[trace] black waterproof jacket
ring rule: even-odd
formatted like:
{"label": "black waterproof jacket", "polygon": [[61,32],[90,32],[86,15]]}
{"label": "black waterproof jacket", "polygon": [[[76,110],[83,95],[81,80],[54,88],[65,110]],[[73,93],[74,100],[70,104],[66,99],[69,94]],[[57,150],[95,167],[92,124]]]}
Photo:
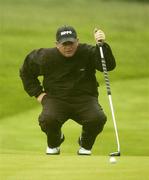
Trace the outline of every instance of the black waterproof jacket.
{"label": "black waterproof jacket", "polygon": [[[25,91],[31,96],[35,96],[36,97],[42,93],[42,92],[46,92],[49,97],[54,97],[63,99],[64,98],[80,96],[86,95],[98,97],[98,83],[95,76],[96,70],[103,71],[102,68],[101,59],[98,47],[85,44],[79,44],[78,48],[74,56],[68,58],[63,56],[56,47],[54,48],[43,48],[32,51],[25,59],[23,64],[20,70],[20,76],[22,80],[24,87]],[[107,69],[109,71],[114,69],[116,65],[115,60],[109,45],[104,42],[103,47],[104,56],[106,61]],[[40,76],[43,76],[43,82],[39,82],[42,80],[37,78]]]}

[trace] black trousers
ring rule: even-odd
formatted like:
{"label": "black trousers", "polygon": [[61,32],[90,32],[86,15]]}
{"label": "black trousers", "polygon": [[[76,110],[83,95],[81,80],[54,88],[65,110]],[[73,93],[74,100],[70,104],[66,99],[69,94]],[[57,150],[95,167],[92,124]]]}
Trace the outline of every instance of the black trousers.
{"label": "black trousers", "polygon": [[69,119],[71,119],[82,125],[81,140],[81,146],[85,148],[86,149],[90,150],[92,147],[98,134],[102,131],[107,118],[98,102],[98,98],[90,96],[75,97],[72,97],[66,100],[62,100],[55,98],[49,98],[48,96],[44,96],[42,102],[43,109],[39,117],[39,124],[41,128],[42,131],[46,133],[47,137],[47,142],[48,146],[52,148],[57,147],[61,144],[61,128],[64,123]]}

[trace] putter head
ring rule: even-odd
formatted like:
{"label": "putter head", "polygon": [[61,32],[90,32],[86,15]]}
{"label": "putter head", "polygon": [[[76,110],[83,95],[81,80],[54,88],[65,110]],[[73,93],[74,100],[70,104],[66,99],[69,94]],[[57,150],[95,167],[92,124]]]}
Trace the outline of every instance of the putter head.
{"label": "putter head", "polygon": [[110,156],[120,156],[121,155],[119,151],[115,152],[110,153]]}

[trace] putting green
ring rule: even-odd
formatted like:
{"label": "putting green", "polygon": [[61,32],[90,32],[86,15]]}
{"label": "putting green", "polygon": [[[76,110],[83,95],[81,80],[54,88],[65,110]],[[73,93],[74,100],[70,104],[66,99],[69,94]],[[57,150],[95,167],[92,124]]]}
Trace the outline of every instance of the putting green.
{"label": "putting green", "polygon": [[105,180],[146,180],[149,174],[148,170],[149,164],[149,157],[141,157],[123,156],[117,159],[117,164],[109,164],[109,156],[89,156],[91,157],[73,155],[65,154],[60,155],[56,156],[49,156],[41,154],[36,153],[34,154],[30,154],[26,153],[22,154],[16,153],[18,154],[2,154],[0,161],[0,174],[1,180],[35,180],[33,179],[40,180],[63,180],[67,179],[76,180],[96,180],[100,179]]}

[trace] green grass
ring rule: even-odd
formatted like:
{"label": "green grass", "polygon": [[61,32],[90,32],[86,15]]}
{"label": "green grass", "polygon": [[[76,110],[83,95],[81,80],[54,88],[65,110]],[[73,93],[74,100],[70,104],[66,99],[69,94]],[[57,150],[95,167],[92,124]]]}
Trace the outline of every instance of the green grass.
{"label": "green grass", "polygon": [[[148,144],[149,130],[149,115],[148,111],[149,103],[149,76],[148,72],[149,60],[148,53],[149,31],[149,26],[148,22],[149,16],[149,4],[132,1],[130,2],[126,1],[76,0],[69,0],[69,2],[62,0],[4,0],[0,0],[0,85],[1,83],[0,93],[0,179],[5,180],[22,180],[47,179],[52,180],[56,179],[87,180],[95,180],[99,179],[106,180],[118,179],[123,180],[146,180],[149,175],[148,171],[149,161],[149,148]],[[66,138],[65,142],[61,145],[61,155],[51,157],[45,155],[46,140],[44,135],[40,130],[37,119],[41,109],[41,105],[37,103],[35,99],[27,96],[22,87],[21,81],[19,77],[19,68],[28,52],[36,48],[45,47],[51,47],[55,45],[55,31],[59,25],[70,24],[76,27],[79,36],[80,42],[86,42],[94,45],[93,33],[94,27],[101,27],[106,33],[107,42],[111,45],[112,49],[117,61],[117,67],[114,72],[110,72],[110,79],[112,91],[112,96],[119,133],[121,146],[122,156],[115,165],[109,164],[107,155],[112,151],[116,151],[116,146],[113,126],[103,75],[97,71],[97,77],[101,85],[99,89],[100,94],[99,100],[105,111],[108,116],[108,121],[102,134],[98,137],[93,149],[93,155],[90,157],[79,157],[75,154],[78,149],[77,140],[82,127],[70,120],[65,124],[63,128]]]}
{"label": "green grass", "polygon": [[[121,157],[121,159],[117,159],[117,164],[109,164],[109,158],[104,156],[82,157],[71,155],[64,155],[48,157],[41,154],[24,154],[24,156],[19,154],[15,154],[7,155],[7,154],[2,156],[1,161],[4,165],[0,164],[1,176],[1,180],[7,180],[5,179],[16,180],[32,180],[34,179],[39,180],[43,179],[44,180],[48,179],[51,180],[65,180],[63,179],[80,180],[84,179],[88,180],[92,179],[113,180],[138,180],[142,179],[143,180],[147,180],[149,161],[149,157],[141,157],[137,156],[129,157]],[[9,173],[7,172],[9,167]],[[17,162],[17,167],[16,165]]]}
{"label": "green grass", "polygon": [[[18,74],[19,69],[27,53],[36,48],[45,47],[50,47],[55,45],[55,32],[58,26],[65,24],[70,24],[76,27],[81,42],[86,42],[91,44],[95,44],[93,33],[94,27],[101,27],[106,33],[107,40],[111,45],[115,56],[117,60],[117,68],[116,73],[112,73],[112,79],[137,78],[148,76],[148,52],[147,47],[149,39],[148,23],[149,13],[149,5],[144,3],[112,2],[106,2],[94,0],[93,1],[85,0],[71,0],[69,4],[65,1],[41,0],[36,1],[36,6],[35,4],[35,0],[30,1],[8,0],[4,1],[0,0],[0,40],[1,38],[0,47],[0,65],[1,69],[0,74],[0,81],[2,85],[0,92],[3,94],[7,94],[9,101],[5,101],[5,96],[1,96],[2,103],[0,106],[1,111],[0,113],[0,117],[2,117],[31,108],[36,105],[33,101],[29,100],[23,90],[21,84]],[[14,103],[19,101],[20,105],[18,108],[16,103]],[[11,106],[8,111],[8,106]]]}

